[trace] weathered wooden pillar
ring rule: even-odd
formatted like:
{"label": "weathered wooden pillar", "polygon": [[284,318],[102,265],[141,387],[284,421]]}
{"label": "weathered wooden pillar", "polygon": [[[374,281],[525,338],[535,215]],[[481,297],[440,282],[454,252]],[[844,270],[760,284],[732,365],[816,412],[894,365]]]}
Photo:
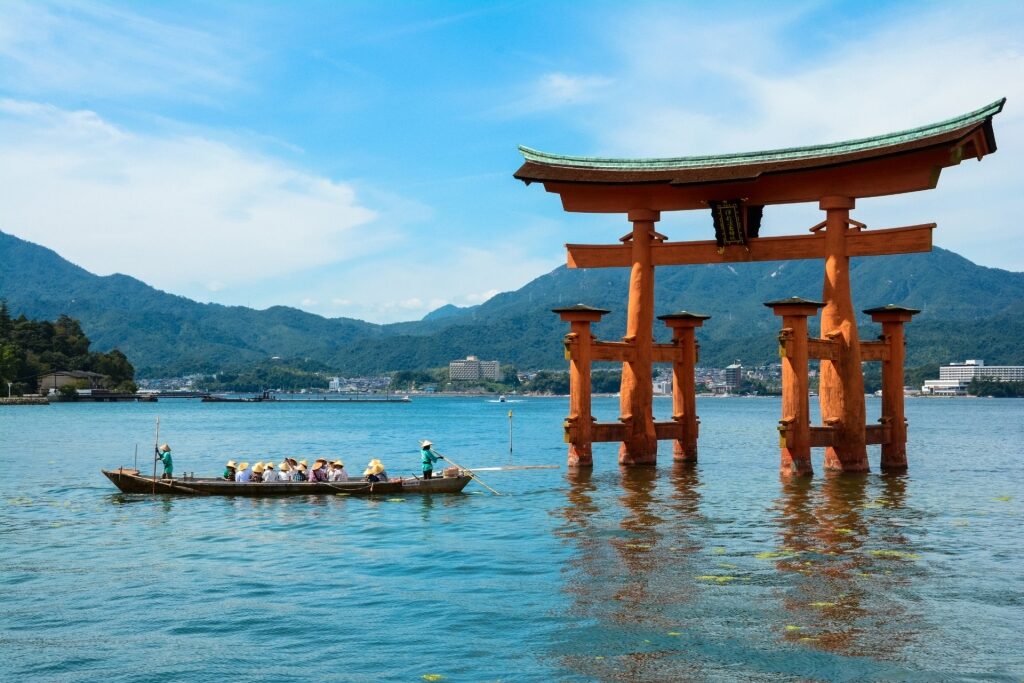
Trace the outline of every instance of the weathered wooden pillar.
{"label": "weathered wooden pillar", "polygon": [[570,333],[565,336],[566,354],[570,363],[570,398],[569,415],[564,423],[566,440],[569,444],[568,455],[568,468],[592,468],[592,431],[593,421],[591,407],[591,364],[593,339],[590,329],[591,323],[598,322],[607,310],[589,307],[581,303],[571,307],[551,309],[563,320],[570,323]]}
{"label": "weathered wooden pillar", "polygon": [[635,346],[631,361],[624,362],[620,393],[620,419],[626,426],[626,435],[620,447],[619,460],[620,465],[652,465],[656,463],[657,443],[653,414],[653,387],[652,382],[654,299],[654,269],[651,256],[651,245],[655,238],[654,223],[660,219],[660,212],[646,209],[630,210],[628,216],[633,225],[632,233],[623,239],[631,244],[631,269],[625,341]]}
{"label": "weathered wooden pillar", "polygon": [[784,475],[809,476],[813,474],[811,458],[808,369],[808,317],[816,315],[825,304],[796,297],[766,302],[765,306],[771,307],[775,315],[782,317],[782,330],[779,337],[782,366],[782,418],[780,422],[780,473]]}
{"label": "weathered wooden pillar", "polygon": [[865,426],[865,405],[859,340],[851,296],[849,273],[849,258],[846,246],[846,237],[849,230],[849,212],[855,205],[854,198],[839,196],[827,196],[820,200],[820,208],[826,211],[825,234],[825,274],[823,291],[824,307],[821,313],[821,336],[838,342],[838,360],[821,360],[819,398],[823,422],[834,429],[833,445],[826,450],[824,465],[826,469],[848,472],[868,472]]}
{"label": "weathered wooden pillar", "polygon": [[869,314],[874,322],[882,324],[883,339],[889,351],[882,361],[882,406],[880,423],[889,427],[889,441],[881,445],[881,469],[889,471],[903,470],[907,468],[906,450],[907,434],[907,426],[904,407],[904,375],[905,353],[904,323],[909,322],[920,310],[891,305],[864,310],[864,313]]}
{"label": "weathered wooden pillar", "polygon": [[673,330],[673,342],[680,350],[680,355],[673,363],[673,420],[681,424],[682,436],[674,442],[673,459],[677,462],[696,462],[698,450],[699,420],[696,414],[695,385],[695,367],[697,360],[697,343],[695,337],[695,328],[700,327],[710,316],[682,311],[657,317]]}

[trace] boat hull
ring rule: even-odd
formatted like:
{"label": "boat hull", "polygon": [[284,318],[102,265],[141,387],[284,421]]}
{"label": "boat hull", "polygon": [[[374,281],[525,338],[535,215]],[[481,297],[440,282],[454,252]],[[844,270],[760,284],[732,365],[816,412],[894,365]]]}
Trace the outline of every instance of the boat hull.
{"label": "boat hull", "polygon": [[262,483],[234,482],[221,479],[179,479],[164,480],[140,475],[135,470],[120,469],[101,472],[123,493],[194,496],[207,496],[276,497],[322,495],[349,495],[356,496],[460,493],[471,480],[470,476],[442,477],[426,480],[415,478],[393,479],[387,482],[370,483],[363,481],[333,482],[284,482]]}

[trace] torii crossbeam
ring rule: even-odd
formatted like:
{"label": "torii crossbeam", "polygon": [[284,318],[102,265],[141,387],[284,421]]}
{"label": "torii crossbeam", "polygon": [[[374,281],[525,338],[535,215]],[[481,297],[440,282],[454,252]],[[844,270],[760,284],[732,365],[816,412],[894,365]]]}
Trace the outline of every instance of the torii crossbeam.
{"label": "torii crossbeam", "polygon": [[[569,268],[627,267],[631,268],[626,334],[621,342],[599,342],[590,337],[589,326],[606,311],[579,306],[555,311],[574,326],[565,344],[572,363],[570,413],[565,425],[571,466],[592,467],[591,442],[620,440],[619,462],[624,465],[654,465],[658,439],[674,439],[676,460],[696,459],[696,423],[692,400],[677,389],[682,380],[691,392],[696,350],[693,331],[707,316],[662,316],[676,331],[673,344],[653,344],[654,270],[657,266],[796,259],[825,259],[820,338],[793,341],[793,327],[784,327],[779,350],[799,355],[784,376],[785,411],[780,424],[783,473],[810,474],[803,452],[813,446],[826,446],[825,468],[856,472],[868,471],[866,444],[883,443],[883,466],[894,470],[906,466],[902,394],[902,358],[902,325],[916,312],[909,309],[871,309],[871,316],[889,326],[882,342],[860,343],[850,291],[849,258],[931,251],[933,223],[871,231],[850,216],[857,199],[933,189],[942,170],[972,157],[979,159],[997,150],[991,121],[1006,101],[1000,100],[978,110],[939,123],[890,134],[833,144],[729,155],[651,159],[615,159],[562,156],[519,147],[526,161],[514,176],[526,183],[541,182],[547,191],[558,194],[566,212],[625,213],[633,228],[617,245],[567,245]],[[593,360],[623,361],[619,423],[595,423],[590,415],[589,364]],[[816,201],[826,217],[808,234],[760,238],[758,231],[764,206]],[[662,211],[712,209],[717,240],[672,242],[655,230]],[[866,426],[861,361],[876,360],[886,363],[882,426]],[[652,363],[673,362],[675,383],[673,422],[657,423],[653,417]],[[806,395],[807,358],[821,360],[819,398],[824,426],[809,427],[806,405],[793,394],[799,384]],[[769,302],[785,322],[804,330],[815,301],[788,305]]]}

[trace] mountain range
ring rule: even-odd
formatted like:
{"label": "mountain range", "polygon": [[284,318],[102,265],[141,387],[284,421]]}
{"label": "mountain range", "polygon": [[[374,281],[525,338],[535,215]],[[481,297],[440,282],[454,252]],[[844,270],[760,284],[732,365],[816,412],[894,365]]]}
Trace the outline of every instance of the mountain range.
{"label": "mountain range", "polygon": [[[570,270],[562,266],[512,292],[502,293],[474,307],[443,306],[417,321],[380,325],[347,318],[327,318],[279,305],[265,310],[201,303],[156,289],[135,278],[118,274],[100,277],[68,261],[51,250],[0,231],[0,298],[6,299],[12,315],[52,319],[63,313],[78,319],[97,350],[121,349],[135,366],[139,377],[171,376],[243,367],[273,356],[314,362],[343,374],[361,374],[444,366],[452,359],[473,355],[512,364],[522,369],[565,368],[561,338],[567,330],[550,308],[582,302],[612,311],[594,330],[600,338],[617,339],[624,333],[628,269]],[[1024,274],[980,266],[948,250],[936,248],[931,253],[853,259],[851,266],[854,302],[858,309],[891,303],[922,309],[908,328],[908,367],[978,357],[989,363],[1024,364]],[[821,260],[659,267],[656,274],[657,314],[684,309],[712,315],[699,332],[702,365],[721,367],[738,359],[749,366],[777,358],[775,337],[780,323],[761,302],[790,295],[821,298],[823,267]],[[862,338],[873,338],[880,330],[865,317],[860,321]],[[658,329],[658,338],[668,340],[667,330]]]}

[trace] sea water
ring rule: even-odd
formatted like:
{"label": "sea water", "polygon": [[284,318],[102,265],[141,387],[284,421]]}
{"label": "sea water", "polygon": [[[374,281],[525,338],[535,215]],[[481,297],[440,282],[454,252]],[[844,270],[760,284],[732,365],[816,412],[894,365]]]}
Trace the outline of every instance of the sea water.
{"label": "sea water", "polygon": [[[777,475],[778,399],[700,399],[700,462],[693,468],[673,467],[669,443],[663,443],[658,468],[618,469],[615,444],[596,445],[593,473],[574,475],[566,470],[561,428],[568,401],[533,397],[511,406],[477,398],[415,398],[410,404],[210,404],[178,399],[146,404],[69,404],[0,408],[0,680],[107,681],[597,681],[1020,680],[1024,673],[1024,486],[1024,400],[908,400],[910,470],[904,477],[877,474],[878,447],[871,447],[872,475],[825,477],[817,450],[814,479],[786,482]],[[226,460],[341,457],[353,475],[378,456],[394,477],[419,471],[418,439],[431,438],[438,450],[466,466],[560,464],[562,469],[480,473],[501,497],[472,483],[463,495],[360,498],[341,496],[276,499],[121,495],[98,471],[134,463],[150,473],[157,415],[161,441],[172,444],[176,473],[219,474]],[[618,400],[599,398],[594,410],[602,419],[615,420]],[[671,401],[656,400],[659,420],[669,417]],[[878,402],[868,399],[870,419],[877,419]],[[513,410],[510,453],[508,409]]]}

